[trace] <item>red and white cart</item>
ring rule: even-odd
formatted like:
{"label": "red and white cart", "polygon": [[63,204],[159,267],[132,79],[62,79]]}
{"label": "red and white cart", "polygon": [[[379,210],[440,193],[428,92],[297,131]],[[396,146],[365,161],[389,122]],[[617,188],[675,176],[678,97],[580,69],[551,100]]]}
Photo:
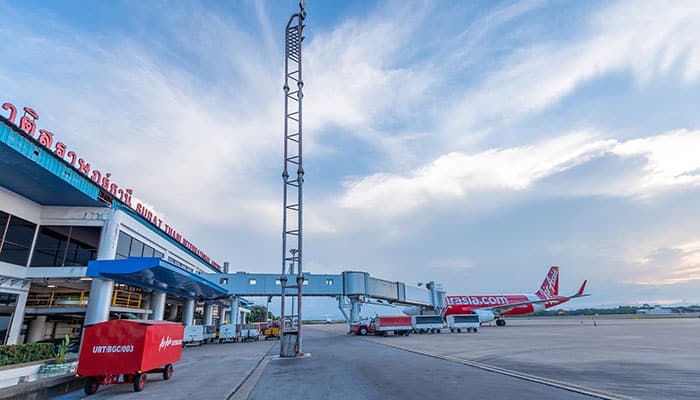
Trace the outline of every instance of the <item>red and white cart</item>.
{"label": "red and white cart", "polygon": [[170,379],[173,372],[172,364],[180,359],[182,350],[183,324],[164,321],[130,320],[113,320],[91,325],[85,327],[78,364],[77,375],[86,377],[85,394],[95,394],[100,385],[121,384],[131,383],[137,392],[143,390],[146,382],[146,373],[162,373],[164,381]]}

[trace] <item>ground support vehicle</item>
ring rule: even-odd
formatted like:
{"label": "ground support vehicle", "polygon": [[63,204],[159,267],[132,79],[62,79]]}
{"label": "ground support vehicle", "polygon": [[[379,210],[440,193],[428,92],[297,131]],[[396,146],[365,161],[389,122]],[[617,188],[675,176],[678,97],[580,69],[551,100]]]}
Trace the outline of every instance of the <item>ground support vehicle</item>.
{"label": "ground support vehicle", "polygon": [[169,380],[173,373],[173,363],[180,359],[182,350],[183,324],[164,321],[132,320],[113,320],[86,326],[80,353],[77,372],[78,376],[88,377],[83,390],[89,395],[94,394],[100,385],[121,384],[132,384],[135,392],[143,391],[149,373],[161,373],[164,380]]}
{"label": "ground support vehicle", "polygon": [[183,347],[185,345],[200,345],[204,343],[204,326],[200,325],[188,325],[184,327]]}
{"label": "ground support vehicle", "polygon": [[396,335],[408,336],[412,329],[411,316],[379,316],[367,321],[362,321],[351,326],[353,333],[363,336],[368,334],[372,334],[384,336],[388,336],[391,331]]}
{"label": "ground support vehicle", "polygon": [[265,336],[265,340],[272,339],[279,339],[280,337],[280,323],[277,321],[271,321],[263,331],[263,335]]}
{"label": "ground support vehicle", "polygon": [[241,334],[241,340],[246,341],[257,341],[260,337],[260,333],[257,326],[253,324],[246,324],[242,327]]}
{"label": "ground support vehicle", "polygon": [[444,324],[443,319],[441,315],[415,315],[411,317],[413,330],[418,333],[441,333],[441,329],[444,328]]}
{"label": "ground support vehicle", "polygon": [[219,326],[219,333],[218,337],[220,342],[238,342],[239,338],[237,327],[237,325],[233,324],[225,324]]}
{"label": "ground support vehicle", "polygon": [[214,325],[206,325],[204,326],[203,327],[203,339],[204,343],[210,342],[209,343],[213,342],[216,338],[216,326]]}
{"label": "ground support vehicle", "polygon": [[446,317],[448,327],[453,334],[455,331],[459,333],[464,329],[468,332],[477,332],[480,326],[480,322],[478,314],[451,314]]}

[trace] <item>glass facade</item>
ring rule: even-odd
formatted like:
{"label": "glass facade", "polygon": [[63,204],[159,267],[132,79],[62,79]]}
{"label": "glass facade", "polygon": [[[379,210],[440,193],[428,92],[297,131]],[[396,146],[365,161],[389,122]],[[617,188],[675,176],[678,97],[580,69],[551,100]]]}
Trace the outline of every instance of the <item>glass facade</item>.
{"label": "glass facade", "polygon": [[34,252],[32,257],[31,266],[86,266],[88,261],[96,259],[101,231],[101,227],[73,226],[41,226],[38,234]]}
{"label": "glass facade", "polygon": [[0,307],[12,307],[16,306],[17,300],[17,294],[10,293],[0,292]]}
{"label": "glass facade", "polygon": [[23,266],[26,266],[29,259],[30,251],[37,225],[15,216],[0,211],[0,261]]}
{"label": "glass facade", "polygon": [[125,259],[129,257],[148,257],[163,258],[164,254],[163,253],[123,232],[120,231],[117,244],[116,259]]}
{"label": "glass facade", "polygon": [[6,313],[0,313],[0,340],[2,340],[2,344],[6,343],[7,336],[10,326],[11,322],[12,314]]}

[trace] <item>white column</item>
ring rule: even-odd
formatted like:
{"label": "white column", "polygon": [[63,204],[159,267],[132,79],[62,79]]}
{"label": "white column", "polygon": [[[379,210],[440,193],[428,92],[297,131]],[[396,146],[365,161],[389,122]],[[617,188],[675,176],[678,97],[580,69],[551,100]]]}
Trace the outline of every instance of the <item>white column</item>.
{"label": "white column", "polygon": [[30,322],[27,334],[26,343],[34,343],[44,339],[45,331],[46,320],[47,316],[43,315],[42,316],[38,316]]}
{"label": "white column", "polygon": [[212,304],[206,304],[205,306],[204,321],[204,325],[208,326],[213,324],[213,309],[214,305]]}
{"label": "white column", "polygon": [[88,301],[88,305],[85,318],[85,325],[93,324],[106,321],[109,319],[109,311],[112,303],[113,287],[113,281],[98,278],[94,278],[91,282],[90,292]]}
{"label": "white column", "polygon": [[187,299],[184,305],[182,316],[182,320],[183,324],[188,325],[193,325],[194,312],[195,306],[195,301],[191,299]]}
{"label": "white column", "polygon": [[115,258],[120,222],[119,214],[114,210],[108,210],[108,218],[105,222],[102,230],[98,249],[97,258],[99,260],[110,260]]}
{"label": "white column", "polygon": [[10,329],[7,335],[7,344],[18,344],[18,340],[20,335],[25,313],[25,309],[28,293],[23,291],[17,294],[17,301],[16,305],[15,310],[12,315],[12,319],[10,323]]}
{"label": "white column", "polygon": [[166,300],[166,293],[162,292],[158,292],[154,291],[151,295],[151,304],[153,311],[151,319],[156,320],[163,320],[165,310]]}
{"label": "white column", "polygon": [[235,325],[239,324],[239,300],[237,296],[233,296],[231,299],[231,319],[230,324],[234,324]]}
{"label": "white column", "polygon": [[151,310],[150,311],[142,314],[139,318],[140,319],[144,320],[148,320],[152,311],[151,303],[152,301],[152,296],[145,294],[144,294],[142,298],[141,305],[141,309],[145,311]]}
{"label": "white column", "polygon": [[170,307],[168,320],[173,321],[177,318],[178,306],[177,304],[171,304],[171,307]]}

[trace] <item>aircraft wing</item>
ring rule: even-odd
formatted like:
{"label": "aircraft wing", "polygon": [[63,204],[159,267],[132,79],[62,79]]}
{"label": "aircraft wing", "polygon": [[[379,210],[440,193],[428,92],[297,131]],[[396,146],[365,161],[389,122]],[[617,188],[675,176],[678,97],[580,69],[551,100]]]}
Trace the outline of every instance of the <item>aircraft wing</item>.
{"label": "aircraft wing", "polygon": [[543,299],[528,301],[498,305],[482,308],[485,309],[492,310],[494,314],[498,315],[506,312],[518,307],[534,304],[540,304],[552,302],[562,302],[567,301],[574,298],[589,296],[591,294],[585,294],[584,292],[587,281],[585,280],[581,286],[577,293],[571,296],[560,296]]}
{"label": "aircraft wing", "polygon": [[570,297],[559,297],[555,298],[551,298],[538,300],[519,302],[520,303],[512,303],[481,308],[481,309],[492,310],[494,314],[499,315],[506,312],[518,307],[534,304],[540,304],[564,300],[568,300]]}

